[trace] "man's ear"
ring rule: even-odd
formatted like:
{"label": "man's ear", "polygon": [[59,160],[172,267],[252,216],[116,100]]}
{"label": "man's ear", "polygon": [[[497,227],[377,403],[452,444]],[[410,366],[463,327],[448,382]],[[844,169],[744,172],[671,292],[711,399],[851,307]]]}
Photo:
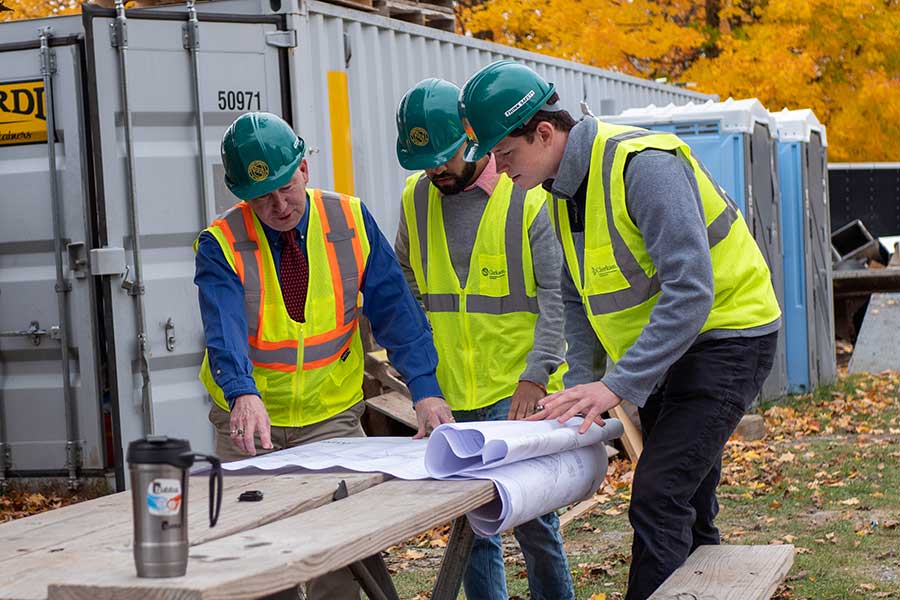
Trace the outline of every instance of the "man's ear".
{"label": "man's ear", "polygon": [[542,145],[549,146],[556,131],[552,124],[546,121],[540,121],[535,130],[536,137]]}
{"label": "man's ear", "polygon": [[304,157],[298,166],[298,170],[300,171],[301,175],[304,185],[308,184],[309,180],[309,173],[307,161]]}

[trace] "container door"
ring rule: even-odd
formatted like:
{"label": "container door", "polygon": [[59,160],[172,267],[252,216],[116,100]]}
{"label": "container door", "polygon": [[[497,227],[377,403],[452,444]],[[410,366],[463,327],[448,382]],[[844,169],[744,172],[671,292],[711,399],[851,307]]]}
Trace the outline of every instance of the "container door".
{"label": "container door", "polygon": [[813,133],[807,148],[808,176],[808,192],[805,209],[806,223],[806,261],[811,283],[811,293],[808,297],[809,306],[808,321],[810,336],[810,376],[814,385],[831,384],[836,377],[834,314],[832,288],[831,229],[826,167],[827,161],[825,148],[818,133]]}
{"label": "container door", "polygon": [[[191,440],[192,449],[205,453],[213,449],[213,429],[208,420],[210,400],[198,377],[205,346],[194,276],[193,241],[217,213],[238,201],[225,189],[219,149],[224,130],[240,113],[259,110],[282,114],[282,61],[292,36],[283,31],[283,16],[201,15],[197,37],[199,82],[195,81],[191,52],[186,47],[186,13],[129,13],[123,78],[120,51],[111,41],[110,29],[115,20],[109,11],[89,10],[85,17],[93,58],[92,73],[96,83],[91,91],[99,117],[95,134],[102,164],[102,180],[98,182],[98,202],[103,226],[100,235],[102,245],[125,248],[128,275],[103,287],[114,404],[117,409],[119,458],[129,442],[150,432]],[[128,165],[122,86],[126,86],[132,137],[133,172]],[[201,166],[194,95],[195,84],[199,88],[204,144]],[[132,210],[136,211],[139,233],[139,253],[133,249]],[[142,329],[147,350],[143,356],[139,347]],[[141,282],[136,281],[136,259],[140,260]],[[133,180],[134,202],[129,189],[129,174]]]}
{"label": "container door", "polygon": [[[0,445],[0,480],[11,474],[35,476],[66,475],[102,470],[107,465],[101,414],[103,398],[98,385],[94,281],[89,274],[87,252],[91,238],[87,197],[87,176],[81,79],[83,49],[75,38],[49,39],[50,90],[45,89],[41,52],[36,34],[22,41],[8,40],[0,48],[0,258]],[[51,184],[54,176],[60,210],[55,216]],[[48,143],[47,118],[51,110],[56,128]],[[68,366],[63,366],[62,338],[68,339]],[[55,152],[55,176],[50,167],[50,145]],[[57,278],[57,247],[60,251],[62,278]],[[59,218],[60,239],[57,245],[54,217]]]}

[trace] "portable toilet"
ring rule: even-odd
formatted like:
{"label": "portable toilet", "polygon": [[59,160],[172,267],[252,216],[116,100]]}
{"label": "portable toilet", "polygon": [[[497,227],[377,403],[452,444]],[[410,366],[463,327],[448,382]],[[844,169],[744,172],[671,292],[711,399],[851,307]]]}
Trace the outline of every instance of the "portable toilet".
{"label": "portable toilet", "polygon": [[786,352],[788,387],[789,393],[806,393],[818,385],[832,383],[836,376],[830,214],[827,180],[827,141],[824,127],[810,109],[784,110],[774,114],[778,134],[777,153],[781,200],[785,283],[784,299]]}
{"label": "portable toilet", "polygon": [[[780,207],[775,151],[777,133],[775,120],[758,99],[729,100],[722,102],[690,103],[680,106],[653,106],[628,109],[618,115],[599,117],[607,122],[637,126],[675,134],[689,145],[693,154],[732,199],[741,211],[768,264],[779,303],[784,308],[784,286]],[[786,355],[784,333],[780,332],[774,365],[761,393],[762,399],[775,399],[787,393]]]}

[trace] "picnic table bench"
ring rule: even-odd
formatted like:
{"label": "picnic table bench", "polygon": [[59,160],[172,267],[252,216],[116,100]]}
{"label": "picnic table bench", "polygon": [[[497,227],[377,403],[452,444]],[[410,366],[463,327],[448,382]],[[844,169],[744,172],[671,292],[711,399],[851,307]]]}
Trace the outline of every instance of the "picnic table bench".
{"label": "picnic table bench", "polygon": [[[326,473],[294,472],[276,475],[226,475],[220,520],[213,529],[208,526],[208,476],[191,477],[188,510],[190,551],[186,576],[166,579],[138,579],[132,556],[132,513],[130,492],[118,493],[0,525],[0,599],[21,600],[85,600],[145,598],[174,599],[256,598],[277,592],[346,566],[379,585],[373,592],[363,583],[369,597],[397,598],[387,573],[367,570],[363,560],[431,528],[456,519],[432,598],[455,599],[474,535],[462,515],[495,499],[496,493],[491,481],[402,481],[377,473],[330,472]],[[265,498],[259,502],[236,502],[241,491],[262,490]]]}

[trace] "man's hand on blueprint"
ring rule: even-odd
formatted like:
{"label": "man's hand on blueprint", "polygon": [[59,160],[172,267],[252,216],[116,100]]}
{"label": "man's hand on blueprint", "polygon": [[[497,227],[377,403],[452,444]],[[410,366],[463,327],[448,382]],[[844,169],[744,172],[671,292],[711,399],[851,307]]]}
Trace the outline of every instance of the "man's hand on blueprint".
{"label": "man's hand on blueprint", "polygon": [[604,384],[598,381],[593,383],[578,385],[546,397],[538,407],[539,411],[526,419],[531,421],[553,419],[563,423],[576,416],[584,416],[584,420],[579,429],[579,433],[584,434],[588,429],[593,421],[602,426],[604,422],[600,415],[620,404],[622,399],[615,394]]}
{"label": "man's hand on blueprint", "polygon": [[450,423],[454,421],[450,408],[444,399],[439,397],[428,397],[418,401],[415,405],[415,410],[417,418],[418,430],[413,439],[420,439],[426,436],[426,434],[443,423]]}

